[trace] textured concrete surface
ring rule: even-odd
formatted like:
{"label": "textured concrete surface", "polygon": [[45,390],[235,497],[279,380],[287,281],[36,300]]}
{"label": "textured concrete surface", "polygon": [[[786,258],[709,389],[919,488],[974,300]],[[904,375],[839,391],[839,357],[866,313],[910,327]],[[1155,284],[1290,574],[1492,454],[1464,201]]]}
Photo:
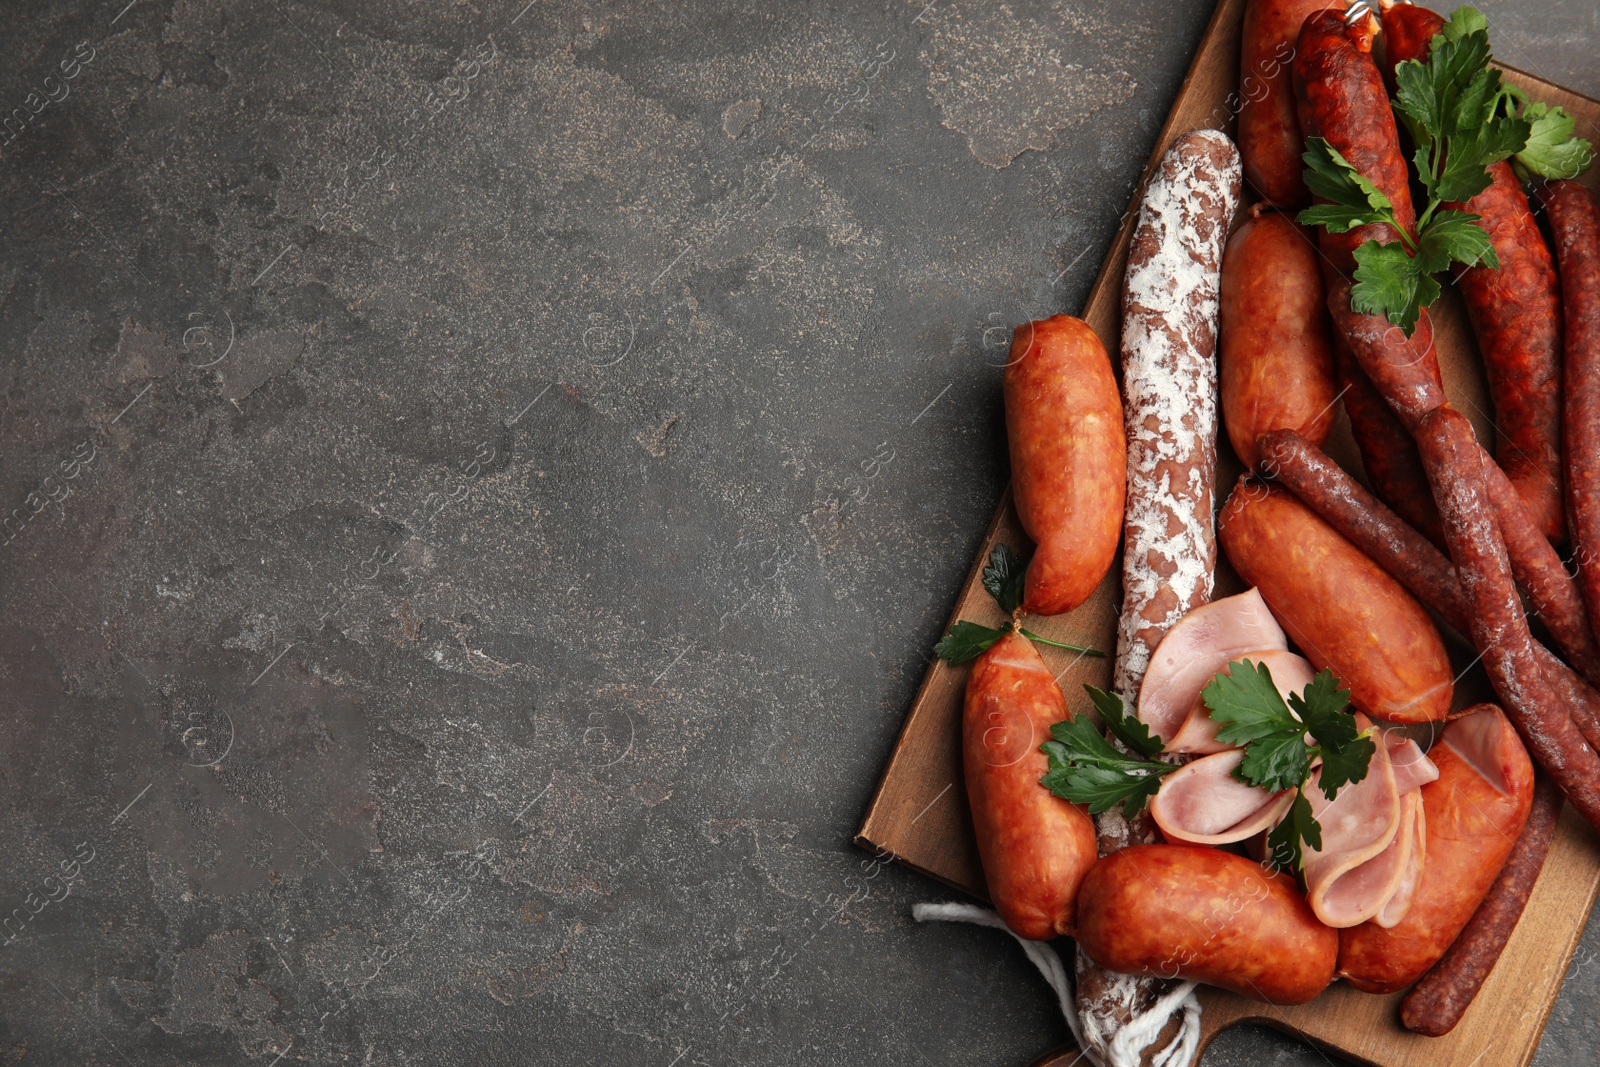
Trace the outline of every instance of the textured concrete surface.
{"label": "textured concrete surface", "polygon": [[[1004,478],[996,365],[1010,324],[1080,304],[1210,10],[1207,2],[631,4],[122,1],[9,5],[0,52],[0,105],[23,116],[0,139],[0,503],[9,518],[0,555],[0,909],[16,918],[0,951],[0,1062],[11,1064],[1025,1064],[1065,1036],[1045,991],[1017,951],[988,931],[913,927],[910,904],[945,893],[847,845]],[[1506,59],[1598,94],[1593,4],[1485,2]],[[1592,1062],[1600,994],[1600,926],[1592,923],[1537,1060],[1544,1067]],[[1208,1064],[1314,1064],[1320,1054],[1250,1029],[1224,1038]]]}

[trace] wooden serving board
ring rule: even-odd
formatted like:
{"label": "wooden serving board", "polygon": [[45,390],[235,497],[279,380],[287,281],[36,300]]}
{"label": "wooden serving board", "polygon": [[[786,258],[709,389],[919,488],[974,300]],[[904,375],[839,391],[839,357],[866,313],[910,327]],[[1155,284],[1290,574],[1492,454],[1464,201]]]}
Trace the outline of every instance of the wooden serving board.
{"label": "wooden serving board", "polygon": [[[1202,989],[1203,1048],[1222,1030],[1239,1021],[1263,1023],[1298,1036],[1326,1050],[1378,1067],[1470,1067],[1481,1064],[1524,1066],[1530,1061],[1600,885],[1600,843],[1568,808],[1526,911],[1503,956],[1459,1026],[1445,1038],[1429,1039],[1405,1031],[1398,1022],[1398,995],[1366,996],[1339,982],[1310,1004],[1288,1008],[1268,1006],[1208,987]],[[962,781],[959,736],[966,671],[936,660],[924,678],[855,843],[894,858],[973,897],[987,899]],[[1171,140],[1189,129],[1211,127],[1234,133],[1230,95],[1237,91],[1242,0],[1220,0],[1145,170],[1146,179]],[[1481,440],[1493,440],[1481,364],[1463,309],[1449,289],[1433,310],[1436,339],[1448,393],[1455,407],[1471,415]],[[1120,558],[1088,602],[1065,616],[1029,619],[1029,626],[1047,637],[1113,651],[1120,598]],[[1006,491],[950,617],[999,626],[1005,619],[981,586],[981,569],[993,545],[1003,541],[1024,554],[1030,550]],[[1120,288],[1136,212],[1131,210],[1113,243],[1081,313],[1116,359],[1120,338]],[[1578,119],[1580,134],[1600,141],[1600,102],[1507,67],[1507,78],[1538,99],[1563,106]],[[1083,704],[1082,683],[1108,687],[1110,662],[1040,647],[1072,705]],[[1360,477],[1359,459],[1342,412],[1326,451]],[[1219,505],[1243,468],[1219,433]],[[1490,697],[1481,669],[1464,674],[1456,694],[1460,704]],[[1226,596],[1244,588],[1223,559],[1219,559],[1216,596]],[[1048,1054],[1038,1065],[1074,1063],[1075,1049]],[[1459,668],[1471,664],[1472,651],[1450,635]],[[1582,179],[1600,189],[1600,165]]]}

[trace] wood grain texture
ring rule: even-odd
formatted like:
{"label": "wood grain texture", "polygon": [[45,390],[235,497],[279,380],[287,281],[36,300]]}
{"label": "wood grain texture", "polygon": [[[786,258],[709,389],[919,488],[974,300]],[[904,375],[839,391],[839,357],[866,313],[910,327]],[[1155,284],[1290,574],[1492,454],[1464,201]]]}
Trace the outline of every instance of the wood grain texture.
{"label": "wood grain texture", "polygon": [[[1204,1047],[1225,1028],[1241,1020],[1273,1026],[1358,1062],[1386,1067],[1446,1067],[1487,1062],[1522,1067],[1530,1061],[1600,885],[1600,842],[1568,809],[1524,915],[1507,949],[1460,1025],[1444,1038],[1424,1038],[1404,1030],[1398,1023],[1399,995],[1372,997],[1338,983],[1310,1004],[1278,1009],[1213,989],[1202,989]],[[924,678],[855,843],[895,859],[974,897],[987,898],[960,774],[960,714],[967,671],[936,660]],[[1193,128],[1214,127],[1232,133],[1243,0],[1221,0],[1144,170],[1146,179],[1171,139]],[[1487,443],[1494,433],[1481,362],[1460,299],[1449,289],[1433,310],[1436,339],[1448,394]],[[1070,614],[1027,622],[1045,636],[1112,652],[1121,593],[1119,559],[1090,600]],[[1120,348],[1120,288],[1136,209],[1144,191],[1141,181],[1081,313],[1114,354]],[[998,626],[1004,619],[981,585],[981,569],[992,546],[1003,541],[1024,554],[1030,551],[1006,492],[950,617]],[[1108,685],[1111,661],[1042,648],[1070,702],[1081,703],[1082,684]],[[1508,67],[1506,77],[1538,99],[1565,107],[1590,129],[1600,122],[1600,103]],[[1342,411],[1326,451],[1359,477],[1359,459]],[[1219,504],[1242,469],[1223,436],[1219,434]],[[1458,687],[1458,706],[1483,698],[1488,691],[1480,672],[1469,672]],[[1224,561],[1219,561],[1216,597],[1243,589]],[[1079,1053],[1070,1047],[1047,1055],[1037,1066],[1070,1064]],[[1451,649],[1462,668],[1475,656],[1458,641]],[[1581,179],[1600,189],[1600,174],[1593,168]]]}

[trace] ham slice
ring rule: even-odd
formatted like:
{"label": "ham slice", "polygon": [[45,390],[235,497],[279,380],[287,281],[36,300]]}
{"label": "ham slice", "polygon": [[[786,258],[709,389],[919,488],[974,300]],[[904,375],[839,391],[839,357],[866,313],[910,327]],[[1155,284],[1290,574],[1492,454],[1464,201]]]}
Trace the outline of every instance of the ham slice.
{"label": "ham slice", "polygon": [[1420,792],[1415,788],[1401,796],[1403,810],[1401,828],[1396,841],[1404,841],[1403,873],[1394,893],[1373,918],[1373,922],[1387,929],[1395,927],[1405,916],[1414,898],[1426,857],[1426,820]]}
{"label": "ham slice", "polygon": [[[1315,675],[1315,669],[1305,658],[1282,649],[1260,649],[1239,653],[1207,676],[1201,684],[1202,689],[1216,673],[1231,674],[1230,663],[1244,660],[1267,665],[1278,692],[1286,698],[1290,693],[1302,691]],[[1200,693],[1197,689],[1187,716],[1177,731],[1164,745],[1167,752],[1207,754],[1225,751],[1233,747],[1217,740],[1216,734],[1222,725],[1212,720]]]}
{"label": "ham slice", "polygon": [[1239,781],[1230,774],[1243,759],[1244,751],[1232,748],[1193,761],[1166,777],[1150,805],[1150,813],[1168,840],[1207,845],[1235,843],[1260,833],[1279,821],[1295,798],[1292,790],[1275,794]]}
{"label": "ham slice", "polygon": [[1288,649],[1287,638],[1255,588],[1244,593],[1212,602],[1191,611],[1174,624],[1156,647],[1139,690],[1136,713],[1164,742],[1175,736],[1188,718],[1197,694],[1224,665],[1250,651]]}
{"label": "ham slice", "polygon": [[[1331,803],[1318,787],[1322,768],[1314,769],[1305,791],[1321,830],[1322,850],[1306,849],[1304,869],[1308,903],[1321,922],[1336,929],[1354,926],[1374,917],[1394,895],[1406,875],[1411,852],[1404,842],[1394,848],[1406,812],[1396,788],[1395,775],[1387,744],[1378,744],[1365,778],[1359,783],[1345,785]],[[1364,730],[1371,724],[1359,714],[1357,719]]]}
{"label": "ham slice", "polygon": [[1397,793],[1403,795],[1439,778],[1439,770],[1413,740],[1395,731],[1391,731],[1384,734],[1390,762],[1395,774]]}

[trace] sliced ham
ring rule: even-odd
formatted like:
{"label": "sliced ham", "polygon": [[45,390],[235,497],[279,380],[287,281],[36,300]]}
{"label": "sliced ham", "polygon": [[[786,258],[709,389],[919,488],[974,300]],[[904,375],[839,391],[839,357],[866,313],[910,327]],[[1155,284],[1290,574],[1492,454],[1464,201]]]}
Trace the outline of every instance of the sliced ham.
{"label": "sliced ham", "polygon": [[1439,778],[1438,769],[1415,741],[1396,731],[1388,731],[1383,735],[1395,776],[1397,793],[1403,795]]}
{"label": "sliced ham", "polygon": [[1193,761],[1166,777],[1150,805],[1150,813],[1168,840],[1210,845],[1235,843],[1260,833],[1282,818],[1294,798],[1293,790],[1275,794],[1236,780],[1231,773],[1243,759],[1243,750],[1229,749]]}
{"label": "sliced ham", "polygon": [[1194,694],[1189,713],[1176,733],[1166,742],[1165,749],[1170,752],[1205,754],[1225,751],[1233,747],[1218,740],[1216,735],[1221,725],[1210,718],[1210,711],[1200,693],[1216,673],[1231,674],[1231,663],[1246,660],[1267,666],[1277,690],[1286,699],[1291,692],[1300,692],[1315,677],[1315,670],[1308,660],[1291,652],[1279,649],[1256,649],[1237,654],[1206,677]]}
{"label": "sliced ham", "polygon": [[[1310,907],[1322,923],[1335,928],[1353,927],[1375,916],[1396,892],[1406,874],[1410,855],[1404,847],[1391,849],[1400,830],[1404,813],[1387,744],[1378,744],[1364,780],[1342,787],[1333,801],[1328,801],[1318,786],[1322,768],[1313,771],[1305,792],[1321,828],[1322,850],[1305,849],[1304,873]],[[1370,725],[1363,716],[1356,716],[1363,729]]]}
{"label": "sliced ham", "polygon": [[1206,604],[1184,615],[1157,644],[1139,690],[1136,713],[1164,742],[1174,736],[1185,723],[1198,693],[1220,669],[1246,652],[1274,649],[1287,650],[1288,640],[1257,591],[1253,590]]}
{"label": "sliced ham", "polygon": [[1426,857],[1426,820],[1420,792],[1415,788],[1401,796],[1402,810],[1401,827],[1396,839],[1404,847],[1403,873],[1393,894],[1373,918],[1373,922],[1387,929],[1395,927],[1405,916],[1415,896]]}

